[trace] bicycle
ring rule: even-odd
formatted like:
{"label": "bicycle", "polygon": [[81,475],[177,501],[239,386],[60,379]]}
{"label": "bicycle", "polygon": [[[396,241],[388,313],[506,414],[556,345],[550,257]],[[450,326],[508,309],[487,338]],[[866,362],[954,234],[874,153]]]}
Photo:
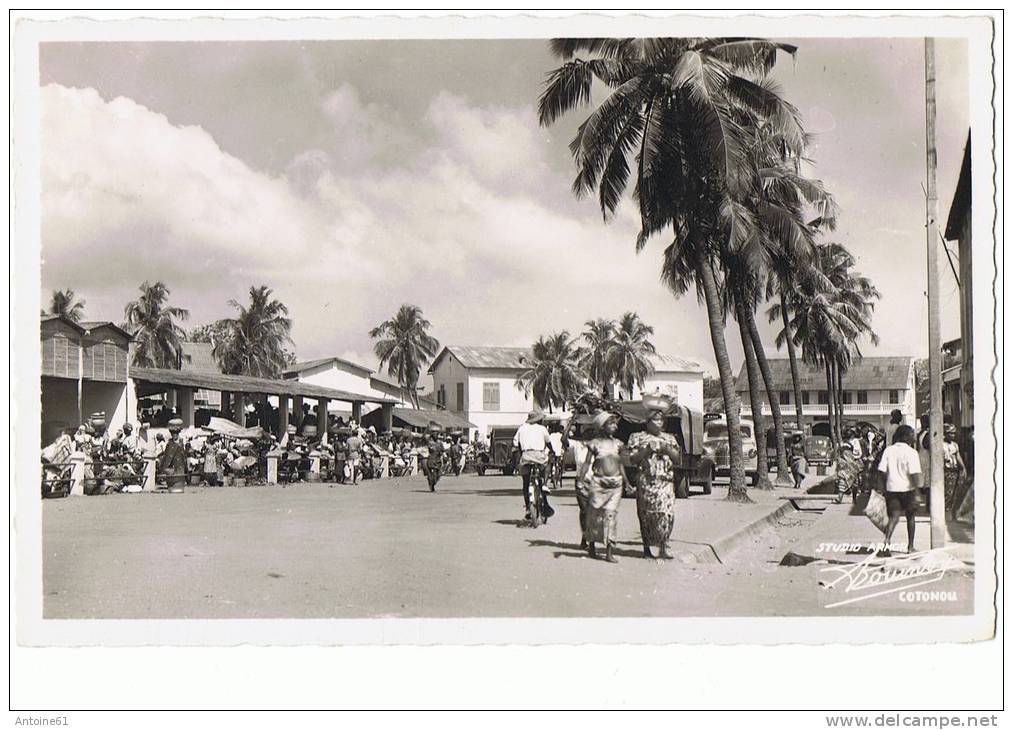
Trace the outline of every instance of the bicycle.
{"label": "bicycle", "polygon": [[528,522],[530,527],[536,527],[547,522],[549,516],[543,508],[543,491],[545,480],[545,466],[540,464],[526,464],[529,471],[528,490]]}

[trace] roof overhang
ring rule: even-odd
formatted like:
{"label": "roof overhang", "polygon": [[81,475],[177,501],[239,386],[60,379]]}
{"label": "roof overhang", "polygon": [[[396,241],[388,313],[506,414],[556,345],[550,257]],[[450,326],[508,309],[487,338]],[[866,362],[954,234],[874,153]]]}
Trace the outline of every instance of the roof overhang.
{"label": "roof overhang", "polygon": [[129,373],[130,378],[148,383],[241,393],[294,396],[318,399],[395,405],[398,401],[390,399],[319,386],[296,380],[259,378],[247,376],[229,375],[168,369],[131,367]]}

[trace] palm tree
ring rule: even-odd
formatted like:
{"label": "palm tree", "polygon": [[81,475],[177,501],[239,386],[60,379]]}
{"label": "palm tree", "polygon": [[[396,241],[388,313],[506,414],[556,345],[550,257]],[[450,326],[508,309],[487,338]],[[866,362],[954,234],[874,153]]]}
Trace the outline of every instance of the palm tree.
{"label": "palm tree", "polygon": [[[743,239],[735,253],[725,258],[725,268],[729,271],[732,284],[727,294],[737,299],[736,317],[743,336],[749,339],[750,347],[746,349],[747,357],[755,360],[755,371],[762,383],[769,404],[776,448],[777,484],[784,487],[791,484],[780,404],[762,339],[755,321],[755,311],[778,275],[778,269],[804,270],[812,259],[815,227],[805,223],[804,208],[815,208],[823,221],[832,221],[835,214],[834,201],[820,182],[802,177],[798,172],[800,160],[792,158],[789,146],[762,127],[750,152],[750,161],[754,168],[754,188],[743,200],[744,211],[754,222],[755,234]],[[762,416],[757,420],[754,406],[754,422],[758,435],[766,435]],[[799,390],[796,377],[796,395]]]}
{"label": "palm tree", "polygon": [[214,345],[214,354],[223,373],[266,378],[278,378],[287,363],[285,345],[291,343],[291,323],[286,305],[272,297],[274,290],[262,285],[249,288],[249,303],[246,307],[235,300],[229,300],[229,305],[237,310],[237,317],[230,319],[221,320],[221,332]]}
{"label": "palm tree", "polygon": [[134,346],[133,366],[179,369],[182,353],[182,342],[186,334],[177,322],[189,319],[189,310],[166,305],[170,291],[161,281],[150,285],[146,280],[139,288],[141,295],[138,299],[128,303],[124,310],[124,329],[133,334]]}
{"label": "palm tree", "polygon": [[616,321],[607,319],[599,318],[585,322],[585,329],[580,338],[583,344],[577,350],[579,364],[590,384],[602,395],[608,398],[612,398],[612,373],[609,368],[608,361],[609,350],[614,344]]}
{"label": "palm tree", "polygon": [[380,361],[380,367],[387,365],[389,375],[395,378],[407,392],[414,407],[419,408],[417,385],[422,366],[435,357],[440,346],[438,341],[428,333],[431,323],[424,318],[422,311],[418,306],[403,304],[392,318],[385,321],[370,331],[370,335],[375,341],[374,352]]}
{"label": "palm tree", "polygon": [[584,385],[579,365],[577,347],[566,330],[546,336],[539,337],[532,347],[530,358],[523,358],[522,363],[527,367],[516,380],[517,387],[524,392],[526,396],[533,396],[535,404],[552,412],[554,407],[565,409],[567,403],[574,401],[583,389]]}
{"label": "palm tree", "polygon": [[645,379],[655,371],[650,357],[656,354],[656,350],[649,338],[654,332],[653,327],[645,324],[635,312],[626,312],[619,321],[615,332],[613,345],[608,351],[607,363],[608,369],[628,398],[632,399],[634,386],[643,389]]}
{"label": "palm tree", "polygon": [[[729,500],[747,501],[737,394],[724,336],[724,315],[720,298],[722,251],[750,234],[752,226],[739,201],[754,184],[746,150],[759,125],[767,126],[796,151],[805,147],[805,137],[796,111],[780,97],[765,75],[773,68],[778,50],[794,53],[794,46],[757,39],[679,38],[620,39],[586,38],[553,40],[550,49],[566,63],[550,73],[539,103],[540,123],[549,125],[570,109],[590,103],[592,83],[596,81],[610,89],[608,95],[583,122],[570,146],[579,170],[573,189],[579,197],[597,189],[603,217],[612,216],[630,179],[632,156],[636,171],[634,197],[640,205],[641,230],[636,247],[640,252],[652,235],[671,229],[675,241],[665,249],[661,278],[678,297],[693,288],[706,307],[729,429],[730,475]],[[574,57],[583,51],[591,56],[586,60]]]}
{"label": "palm tree", "polygon": [[55,290],[51,293],[49,311],[42,314],[60,315],[78,324],[82,320],[84,312],[85,301],[81,300],[75,299],[75,292],[71,289]]}
{"label": "palm tree", "polygon": [[800,288],[787,301],[791,316],[787,327],[778,336],[778,340],[791,336],[802,352],[802,361],[823,366],[826,376],[828,417],[835,446],[840,443],[843,405],[841,391],[843,375],[854,360],[862,356],[857,341],[866,334],[873,344],[878,344],[878,338],[871,328],[871,317],[879,292],[869,279],[851,270],[856,260],[844,247],[834,243],[817,245],[813,267]]}

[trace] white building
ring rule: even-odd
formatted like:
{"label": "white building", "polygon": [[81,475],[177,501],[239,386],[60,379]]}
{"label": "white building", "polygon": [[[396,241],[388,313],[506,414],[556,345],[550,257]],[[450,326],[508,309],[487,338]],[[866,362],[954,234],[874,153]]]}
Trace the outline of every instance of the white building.
{"label": "white building", "polygon": [[[889,424],[891,410],[900,409],[906,423],[916,427],[914,361],[912,357],[864,357],[854,363],[843,377],[843,417],[845,421],[866,422],[881,428]],[[827,406],[828,396],[825,371],[822,366],[811,366],[798,361],[804,423],[813,425],[816,433],[821,431],[819,424],[828,424]],[[777,392],[781,411],[786,420],[796,421],[795,397],[789,359],[768,359],[774,387]],[[742,415],[751,414],[747,375],[744,364],[736,381],[736,389],[742,402]],[[763,414],[770,416],[770,406],[763,392]]]}
{"label": "white building", "polygon": [[[448,346],[441,351],[430,368],[434,383],[434,397],[438,405],[461,415],[475,425],[479,434],[484,438],[491,428],[501,426],[519,426],[534,407],[533,399],[516,386],[518,376],[526,369],[521,360],[530,358],[530,349],[521,347],[490,347]],[[681,404],[697,410],[703,410],[703,372],[698,364],[678,357],[658,356],[655,360],[656,372],[646,380],[644,391],[650,393],[659,390],[674,397]],[[634,392],[634,399],[642,396],[638,387]]]}
{"label": "white building", "polygon": [[659,354],[650,358],[655,369],[653,373],[646,378],[643,389],[634,386],[633,399],[641,398],[644,393],[660,392],[673,398],[680,404],[697,411],[703,411],[703,370],[699,363],[679,357]]}
{"label": "white building", "polygon": [[[379,398],[392,398],[398,400],[403,406],[412,407],[406,390],[385,375],[376,372],[369,368],[339,357],[328,357],[297,363],[283,370],[283,378],[339,390],[343,390]],[[419,400],[421,408],[433,408],[436,404],[420,395]],[[370,406],[366,406],[367,413]]]}
{"label": "white building", "polygon": [[530,357],[530,349],[522,347],[488,347],[446,346],[440,353],[429,368],[434,384],[434,397],[438,405],[458,414],[476,426],[478,434],[485,438],[491,428],[501,426],[520,426],[534,406],[533,399],[516,386],[517,377],[526,369],[520,360]]}

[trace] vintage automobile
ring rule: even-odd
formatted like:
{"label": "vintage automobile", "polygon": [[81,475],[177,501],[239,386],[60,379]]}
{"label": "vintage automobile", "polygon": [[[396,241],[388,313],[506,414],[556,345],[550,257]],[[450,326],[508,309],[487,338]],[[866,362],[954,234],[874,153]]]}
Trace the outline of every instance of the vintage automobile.
{"label": "vintage automobile", "polygon": [[513,447],[513,440],[518,428],[517,426],[494,426],[489,429],[488,436],[488,447],[476,455],[476,471],[479,476],[484,476],[488,469],[496,469],[506,476],[511,476],[517,469],[517,456]]}
{"label": "vintage automobile", "polygon": [[[723,418],[709,421],[706,425],[703,440],[703,452],[712,459],[715,465],[715,475],[725,477],[729,476],[730,468],[727,421]],[[757,445],[753,429],[753,424],[750,420],[742,419],[740,425],[743,441],[743,453],[745,460],[745,473],[751,480],[750,484],[755,486],[759,477],[758,471],[761,461],[766,464],[766,457],[758,454]]]}
{"label": "vintage automobile", "polygon": [[824,469],[830,466],[833,460],[832,445],[831,439],[827,436],[817,436],[806,437],[804,443],[806,458],[810,467],[815,467]]}

